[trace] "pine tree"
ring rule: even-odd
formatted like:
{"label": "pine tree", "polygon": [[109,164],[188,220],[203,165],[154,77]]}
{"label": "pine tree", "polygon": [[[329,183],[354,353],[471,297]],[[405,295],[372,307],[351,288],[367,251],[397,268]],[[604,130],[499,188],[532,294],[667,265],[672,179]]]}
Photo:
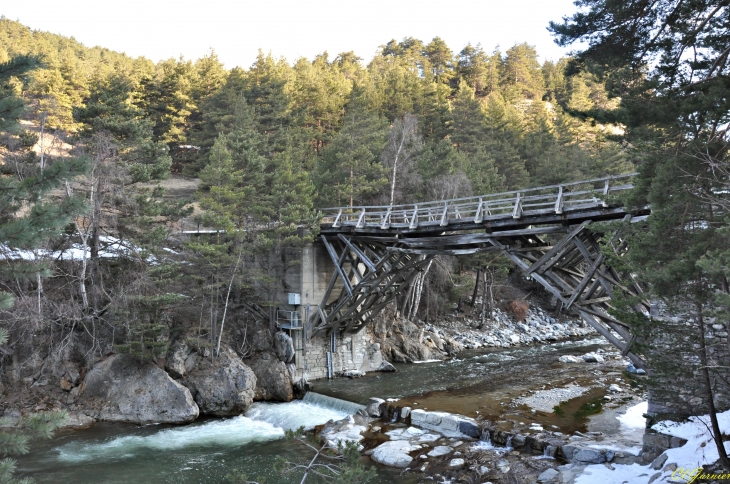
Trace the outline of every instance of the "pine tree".
{"label": "pine tree", "polygon": [[[84,172],[86,168],[86,163],[78,158],[64,161],[57,161],[44,167],[39,165],[32,167],[32,171],[19,178],[14,174],[0,177],[0,243],[4,253],[16,249],[29,249],[38,247],[43,241],[59,233],[60,229],[83,207],[83,200],[77,197],[69,197],[59,201],[50,199],[51,192]],[[7,140],[13,136],[23,135],[18,121],[23,112],[23,106],[19,99],[9,90],[6,83],[13,76],[20,76],[32,69],[37,59],[29,57],[21,57],[12,59],[0,65],[0,135]],[[30,274],[42,274],[47,273],[41,265],[21,263],[6,265],[1,272],[2,277],[7,280]],[[0,292],[0,307],[6,308],[12,305],[14,298],[10,293]]]}
{"label": "pine tree", "polygon": [[[637,327],[648,332],[647,344],[657,337],[685,342],[688,329],[694,337],[687,346],[673,346],[690,350],[680,356],[680,363],[703,384],[704,410],[710,414],[712,432],[722,466],[730,470],[730,464],[717,418],[717,381],[728,379],[723,365],[712,361],[713,339],[708,331],[706,318],[709,309],[728,294],[727,271],[715,271],[707,261],[723,252],[728,220],[713,204],[712,194],[726,190],[727,182],[713,166],[727,165],[729,159],[727,81],[730,71],[727,47],[730,43],[727,25],[728,8],[724,2],[701,1],[677,4],[669,1],[616,3],[599,0],[583,0],[578,3],[584,10],[560,23],[551,23],[550,27],[561,45],[587,40],[589,46],[574,59],[573,66],[589,72],[592,63],[604,66],[614,96],[620,96],[620,108],[612,115],[625,123],[627,138],[641,158],[640,173],[630,202],[638,205],[651,204],[652,214],[640,231],[634,226],[627,229],[630,249],[626,257],[631,272],[645,282],[653,297],[662,299],[673,307],[691,308],[693,325],[677,328],[667,322],[634,316]],[[675,380],[687,373],[666,373],[663,378]]]}
{"label": "pine tree", "polygon": [[318,191],[318,206],[364,205],[373,201],[373,197],[381,191],[387,183],[387,179],[384,167],[379,163],[379,156],[387,140],[387,122],[368,106],[364,93],[357,86],[352,94],[343,118],[343,127],[330,145],[325,151],[312,176]]}
{"label": "pine tree", "polygon": [[[22,179],[11,176],[1,176],[0,181],[0,251],[7,255],[10,250],[36,248],[43,241],[54,235],[81,207],[82,201],[78,198],[68,198],[62,201],[49,200],[49,192],[83,172],[85,164],[78,160],[56,162]],[[31,482],[25,479],[19,481],[12,478],[16,468],[15,462],[7,456],[29,453],[29,440],[34,437],[50,438],[54,430],[65,420],[65,413],[34,414],[22,417],[16,423],[7,417],[0,418],[0,455],[6,458],[0,461],[0,482]],[[24,108],[20,100],[8,92],[7,81],[12,76],[21,76],[35,66],[37,59],[28,56],[12,59],[0,64],[0,135],[5,137],[20,134],[18,121]],[[6,281],[19,278],[32,273],[40,275],[45,271],[36,264],[11,263],[0,272],[0,276]],[[0,291],[0,309],[12,306],[14,298],[12,294]],[[0,347],[7,343],[9,335],[4,328],[0,328]]]}
{"label": "pine tree", "polygon": [[537,52],[533,47],[525,43],[514,46],[507,50],[502,71],[502,84],[504,88],[505,98],[511,102],[517,102],[524,99],[540,101],[544,93],[544,82],[537,59]]}

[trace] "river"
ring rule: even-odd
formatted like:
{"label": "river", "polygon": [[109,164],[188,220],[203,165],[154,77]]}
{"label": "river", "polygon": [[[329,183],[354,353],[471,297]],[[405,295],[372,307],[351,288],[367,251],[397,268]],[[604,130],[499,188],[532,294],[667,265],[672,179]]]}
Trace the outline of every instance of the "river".
{"label": "river", "polygon": [[[283,440],[284,430],[303,426],[310,427],[344,417],[352,409],[346,404],[338,405],[314,395],[304,401],[285,403],[255,403],[245,415],[227,419],[203,419],[186,426],[149,425],[145,426],[100,423],[87,430],[59,432],[51,441],[35,443],[30,454],[19,458],[19,475],[32,477],[39,483],[132,483],[224,483],[226,475],[236,468],[251,478],[279,484],[300,482],[296,475],[282,476],[272,468],[277,455],[300,462],[311,456],[301,444]],[[496,415],[504,402],[524,393],[526,389],[577,381],[586,376],[587,369],[576,365],[569,368],[557,362],[558,355],[581,354],[606,346],[601,338],[531,347],[469,351],[450,361],[397,365],[397,373],[371,375],[352,380],[313,381],[313,391],[362,404],[370,397],[399,398],[415,407],[452,411],[468,415]],[[415,481],[401,477],[393,470],[379,467],[379,483]],[[555,421],[562,428],[570,424]]]}

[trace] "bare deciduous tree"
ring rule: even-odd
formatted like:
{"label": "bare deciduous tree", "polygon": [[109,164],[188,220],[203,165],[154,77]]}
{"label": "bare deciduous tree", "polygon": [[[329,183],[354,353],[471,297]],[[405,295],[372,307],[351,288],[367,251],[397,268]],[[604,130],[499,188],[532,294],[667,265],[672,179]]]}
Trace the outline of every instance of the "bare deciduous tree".
{"label": "bare deciduous tree", "polygon": [[415,168],[415,161],[423,146],[423,142],[418,130],[418,120],[416,116],[406,113],[403,118],[397,118],[393,123],[388,141],[381,157],[383,163],[390,171],[390,183],[389,204],[394,205],[396,201],[403,202],[402,198],[405,193],[413,193],[406,187],[420,183],[420,177]]}

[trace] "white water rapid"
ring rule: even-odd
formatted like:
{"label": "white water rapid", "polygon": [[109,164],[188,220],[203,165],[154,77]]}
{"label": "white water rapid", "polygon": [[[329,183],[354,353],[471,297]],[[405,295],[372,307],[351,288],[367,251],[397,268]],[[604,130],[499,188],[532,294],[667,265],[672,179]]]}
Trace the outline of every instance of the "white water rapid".
{"label": "white water rapid", "polygon": [[263,442],[282,438],[286,429],[295,429],[301,427],[310,428],[333,419],[340,419],[349,414],[348,404],[361,408],[357,405],[330,397],[322,399],[310,397],[309,401],[295,401],[287,403],[254,403],[245,415],[162,430],[146,435],[129,435],[113,438],[100,442],[72,442],[56,448],[59,460],[67,462],[79,462],[91,460],[115,460],[133,458],[149,451],[170,451],[209,447],[237,447],[253,442]]}

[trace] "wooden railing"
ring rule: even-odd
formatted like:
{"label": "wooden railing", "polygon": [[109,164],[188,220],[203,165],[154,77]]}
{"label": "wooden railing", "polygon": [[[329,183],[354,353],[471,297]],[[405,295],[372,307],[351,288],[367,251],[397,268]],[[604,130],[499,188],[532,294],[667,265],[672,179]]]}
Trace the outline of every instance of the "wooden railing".
{"label": "wooden railing", "polygon": [[498,193],[472,197],[410,204],[387,206],[367,206],[341,207],[322,209],[323,217],[321,222],[323,226],[329,225],[333,228],[344,227],[388,229],[392,227],[414,229],[421,227],[446,226],[453,223],[481,223],[488,220],[508,218],[519,219],[527,215],[561,214],[565,211],[607,207],[611,196],[618,192],[633,188],[631,181],[637,173],[632,173],[564,184]]}

